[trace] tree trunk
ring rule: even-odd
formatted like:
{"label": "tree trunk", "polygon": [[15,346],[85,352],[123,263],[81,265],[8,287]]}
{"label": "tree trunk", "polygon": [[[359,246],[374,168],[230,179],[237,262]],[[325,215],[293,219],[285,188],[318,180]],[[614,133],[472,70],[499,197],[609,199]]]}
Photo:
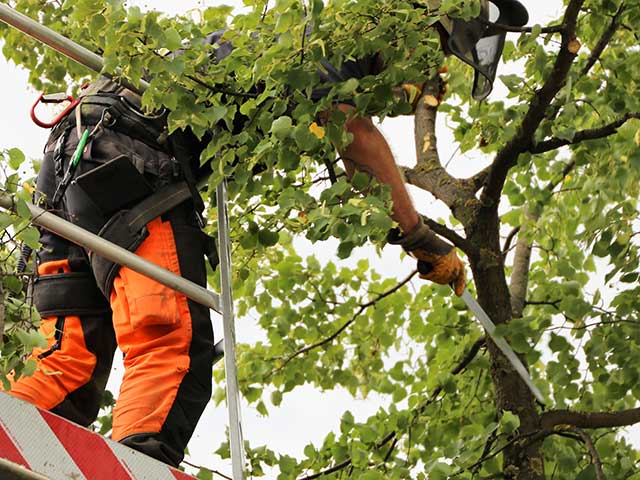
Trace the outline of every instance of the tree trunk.
{"label": "tree trunk", "polygon": [[[491,362],[491,375],[495,388],[497,412],[510,411],[520,418],[520,427],[514,437],[523,436],[522,441],[515,441],[503,451],[503,472],[506,478],[516,480],[544,480],[544,463],[541,451],[541,440],[530,442],[526,439],[540,429],[540,418],[531,392],[493,342],[487,341]],[[476,229],[467,232],[468,239],[481,251],[478,256],[469,258],[480,304],[496,324],[510,323],[512,316],[512,309],[509,290],[507,285],[499,240],[499,221],[496,214],[490,217],[481,219]]]}

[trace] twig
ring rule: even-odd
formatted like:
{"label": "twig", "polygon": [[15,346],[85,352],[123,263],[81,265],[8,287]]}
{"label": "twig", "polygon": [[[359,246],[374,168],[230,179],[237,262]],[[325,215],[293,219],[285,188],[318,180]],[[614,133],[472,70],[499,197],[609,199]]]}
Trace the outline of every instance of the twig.
{"label": "twig", "polygon": [[417,272],[417,270],[415,270],[389,290],[380,294],[370,301],[360,305],[359,309],[354,313],[350,319],[346,322],[332,334],[324,339],[302,348],[290,355],[284,360],[282,365],[277,368],[274,373],[283,369],[290,361],[299,356],[307,353],[312,350],[325,345],[331,342],[336,338],[350,325],[355,321],[358,316],[368,308],[374,305],[380,300],[389,296],[397,291],[411,280]]}
{"label": "twig", "polygon": [[529,150],[532,153],[537,154],[547,152],[568,145],[576,144],[584,141],[604,138],[613,134],[628,121],[632,119],[640,119],[640,112],[629,112],[615,121],[601,127],[579,131],[575,133],[572,140],[558,138],[556,137],[540,142],[532,146]]}
{"label": "twig", "polygon": [[594,465],[596,473],[596,480],[606,480],[603,472],[602,463],[599,455],[593,441],[587,432],[579,428],[575,427],[571,429],[577,433],[586,446],[590,454],[592,463]]}
{"label": "twig", "polygon": [[581,71],[579,76],[581,77],[585,76],[599,59],[607,46],[620,26],[622,14],[624,13],[625,4],[623,1],[620,5],[618,10],[612,19],[612,21],[601,37],[596,45],[592,50],[587,62]]}
{"label": "twig", "polygon": [[209,471],[213,474],[217,475],[226,480],[234,480],[230,477],[216,470],[206,467],[201,466],[191,463],[186,460],[184,460],[181,462],[191,467]]}
{"label": "twig", "polygon": [[[491,22],[481,17],[480,16],[480,21],[489,26],[493,28],[499,29],[507,32],[516,33],[532,33],[535,27],[529,26],[522,26],[522,27],[503,24]],[[540,28],[539,32],[543,34],[556,33],[561,33],[565,27],[564,23],[560,25],[553,25],[545,27]]]}

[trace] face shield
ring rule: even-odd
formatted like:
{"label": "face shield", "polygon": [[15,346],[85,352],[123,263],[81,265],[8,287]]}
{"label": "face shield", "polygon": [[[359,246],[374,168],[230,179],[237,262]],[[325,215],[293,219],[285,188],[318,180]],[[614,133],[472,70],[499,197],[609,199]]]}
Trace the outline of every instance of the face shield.
{"label": "face shield", "polygon": [[481,100],[487,97],[492,89],[498,65],[503,49],[506,36],[506,31],[495,25],[522,26],[528,22],[528,13],[525,7],[516,0],[481,0],[481,17],[467,21],[461,19],[441,18],[440,23],[449,35],[447,46],[451,53],[475,69],[475,74],[472,94],[474,99]]}

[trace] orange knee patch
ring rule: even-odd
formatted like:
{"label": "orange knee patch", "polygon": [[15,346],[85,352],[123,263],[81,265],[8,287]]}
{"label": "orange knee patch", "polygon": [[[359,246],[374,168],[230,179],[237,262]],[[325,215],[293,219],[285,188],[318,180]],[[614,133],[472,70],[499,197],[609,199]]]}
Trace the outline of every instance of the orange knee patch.
{"label": "orange knee patch", "polygon": [[[96,356],[87,349],[81,324],[80,318],[76,316],[69,316],[64,318],[64,326],[59,341],[54,334],[56,329],[57,317],[51,317],[43,320],[40,329],[48,338],[48,348],[34,350],[31,357],[37,360],[38,366],[34,375],[30,377],[22,377],[16,382],[12,382],[11,394],[47,410],[52,408],[59,404],[71,393],[87,383],[90,379],[96,364]],[[45,355],[41,360],[37,357]]]}

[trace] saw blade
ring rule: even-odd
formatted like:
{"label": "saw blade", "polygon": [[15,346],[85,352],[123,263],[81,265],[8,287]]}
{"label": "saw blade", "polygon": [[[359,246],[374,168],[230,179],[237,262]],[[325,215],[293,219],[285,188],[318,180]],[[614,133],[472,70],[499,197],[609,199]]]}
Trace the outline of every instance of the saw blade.
{"label": "saw blade", "polygon": [[544,404],[545,400],[537,386],[534,383],[529,373],[519,358],[504,338],[495,334],[496,326],[472,295],[466,288],[461,297],[462,299],[484,328],[498,348],[499,348],[516,371],[539,402]]}

